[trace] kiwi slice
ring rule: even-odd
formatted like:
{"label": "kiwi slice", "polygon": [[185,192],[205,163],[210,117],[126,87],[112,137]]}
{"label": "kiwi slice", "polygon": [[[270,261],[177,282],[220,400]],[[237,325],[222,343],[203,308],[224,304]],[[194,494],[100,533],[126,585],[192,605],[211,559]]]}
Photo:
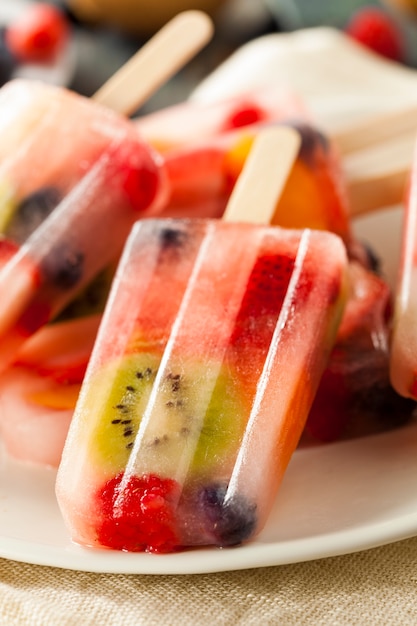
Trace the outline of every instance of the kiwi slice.
{"label": "kiwi slice", "polygon": [[5,232],[8,224],[16,208],[16,199],[13,190],[12,186],[4,180],[0,180],[0,232]]}
{"label": "kiwi slice", "polygon": [[[234,452],[237,452],[246,423],[246,414],[236,378],[224,365],[214,381],[207,368],[197,361],[186,372],[183,366],[177,372],[173,369],[165,375],[158,390],[158,397],[149,427],[145,433],[140,454],[139,465],[146,467],[148,463],[164,472],[169,472],[182,450],[189,445],[192,451],[191,472],[200,474],[224,462],[229,464]],[[120,360],[109,365],[93,380],[88,397],[95,408],[86,406],[85,411],[97,410],[96,399],[105,398],[104,406],[98,407],[101,415],[96,424],[92,439],[92,454],[96,462],[106,466],[106,471],[118,472],[124,469],[128,461],[157,374],[160,358],[150,353],[128,354]],[[196,416],[200,415],[204,384],[214,388],[202,419]]]}

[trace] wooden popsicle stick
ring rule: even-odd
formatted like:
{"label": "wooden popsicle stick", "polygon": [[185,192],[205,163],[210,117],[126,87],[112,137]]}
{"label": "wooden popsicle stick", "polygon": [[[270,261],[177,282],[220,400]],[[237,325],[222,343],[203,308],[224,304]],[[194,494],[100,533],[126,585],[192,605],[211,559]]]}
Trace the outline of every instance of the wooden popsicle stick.
{"label": "wooden popsicle stick", "polygon": [[269,224],[275,212],[277,202],[285,186],[287,179],[300,148],[301,138],[298,132],[293,128],[282,126],[273,127],[271,126],[261,131],[257,136],[246,160],[242,171],[234,187],[222,219],[229,222],[247,222],[259,224]]}
{"label": "wooden popsicle stick", "polygon": [[402,204],[405,198],[415,153],[416,138],[414,134],[410,134],[397,137],[393,140],[383,142],[364,150],[355,152],[345,156],[343,162],[349,207],[352,216],[360,215],[377,210]]}
{"label": "wooden popsicle stick", "polygon": [[93,96],[94,100],[122,114],[128,116],[135,112],[151,95],[202,48],[209,42],[213,33],[213,24],[208,15],[201,11],[191,10],[180,13],[171,20],[162,28],[101,87]]}
{"label": "wooden popsicle stick", "polygon": [[356,151],[364,149],[376,144],[379,144],[404,134],[412,134],[417,135],[417,104],[413,103],[410,107],[377,115],[374,119],[362,122],[343,131],[332,133],[332,139],[341,154],[346,155]]}
{"label": "wooden popsicle stick", "polygon": [[348,200],[351,216],[355,217],[385,208],[392,207],[402,203],[405,199],[405,195],[410,173],[410,168],[400,167],[389,172],[385,173],[371,175],[347,181],[347,186]]}

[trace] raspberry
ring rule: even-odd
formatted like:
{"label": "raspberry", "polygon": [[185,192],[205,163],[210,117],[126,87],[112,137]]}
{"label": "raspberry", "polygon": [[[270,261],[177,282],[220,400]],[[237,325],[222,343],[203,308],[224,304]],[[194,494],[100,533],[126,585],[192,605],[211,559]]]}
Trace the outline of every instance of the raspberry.
{"label": "raspberry", "polygon": [[7,238],[3,235],[0,235],[0,268],[11,259],[14,254],[18,251],[19,247],[15,242]]}
{"label": "raspberry", "polygon": [[5,42],[12,53],[23,62],[30,62],[49,63],[53,62],[67,40],[69,36],[69,25],[63,13],[57,7],[44,3],[35,3],[24,11],[23,15],[8,26],[5,33]]}
{"label": "raspberry", "polygon": [[249,103],[242,103],[240,106],[230,113],[224,124],[223,131],[227,131],[246,126],[258,123],[266,119],[266,113],[260,108],[257,105]]}
{"label": "raspberry", "polygon": [[393,20],[383,11],[377,8],[371,7],[365,7],[355,12],[345,29],[346,34],[376,53],[389,59],[400,62],[404,60],[405,54],[403,42],[400,32]]}
{"label": "raspberry", "polygon": [[179,487],[175,481],[153,475],[131,476],[124,486],[122,497],[120,493],[120,485],[123,479],[123,472],[107,482],[97,495],[103,515],[103,522],[97,530],[97,537],[100,545],[115,549],[136,552],[148,551],[157,553],[172,552],[178,547],[178,540],[175,533],[175,515],[174,506],[179,494]]}
{"label": "raspberry", "polygon": [[134,211],[140,212],[148,210],[156,200],[160,191],[161,176],[159,169],[159,165],[154,159],[153,155],[140,145],[137,140],[126,140],[121,144],[119,144],[110,151],[111,165],[111,169],[108,174],[113,180],[115,185],[119,185],[124,191],[127,199],[131,207]]}

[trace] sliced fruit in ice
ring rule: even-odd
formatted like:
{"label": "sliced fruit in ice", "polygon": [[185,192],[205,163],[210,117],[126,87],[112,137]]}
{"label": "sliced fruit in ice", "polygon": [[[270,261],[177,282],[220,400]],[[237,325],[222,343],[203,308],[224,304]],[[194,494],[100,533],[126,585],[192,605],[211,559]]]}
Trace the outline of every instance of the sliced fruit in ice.
{"label": "sliced fruit in ice", "polygon": [[[284,122],[283,124],[295,127],[301,138],[300,152],[277,203],[271,223],[290,228],[312,228],[331,231],[341,236],[349,244],[352,238],[341,166],[336,152],[332,144],[320,131],[304,122]],[[221,216],[243,167],[257,133],[265,127],[261,123],[233,132],[226,133],[205,141],[197,141],[187,146],[167,152],[165,156],[166,169],[170,185],[170,195],[165,214],[179,216]],[[208,209],[212,211],[211,215],[202,212]]]}
{"label": "sliced fruit in ice", "polygon": [[401,426],[412,418],[416,405],[412,400],[401,397],[391,386],[389,378],[389,359],[390,355],[389,342],[392,308],[390,287],[383,279],[354,261],[349,265],[350,287],[349,296],[335,344],[323,375],[307,421],[302,442],[326,442],[342,439],[363,436]]}
{"label": "sliced fruit in ice", "polygon": [[188,144],[209,140],[217,135],[229,132],[243,127],[286,119],[310,119],[310,115],[301,99],[293,92],[272,87],[266,87],[237,96],[228,98],[206,105],[189,101],[165,108],[150,114],[136,118],[135,122],[139,129],[142,136],[152,145],[164,153]]}
{"label": "sliced fruit in ice", "polygon": [[54,467],[58,466],[67,433],[98,327],[100,316],[92,316],[87,318],[53,324],[42,329],[31,338],[20,352],[15,364],[9,367],[0,377],[0,401],[2,409],[0,413],[0,433],[2,441],[8,453],[19,460]]}
{"label": "sliced fruit in ice", "polygon": [[[57,479],[57,498],[74,541],[117,549],[162,552],[201,544],[232,545],[246,541],[263,527],[292,454],[295,450],[340,320],[345,297],[346,253],[341,239],[333,234],[309,230],[288,230],[264,226],[275,206],[299,147],[299,137],[293,130],[274,129],[260,136],[245,165],[245,176],[238,181],[223,220],[148,220],[136,223],[129,237],[114,282],[71,425]],[[255,223],[237,221],[251,218]]]}

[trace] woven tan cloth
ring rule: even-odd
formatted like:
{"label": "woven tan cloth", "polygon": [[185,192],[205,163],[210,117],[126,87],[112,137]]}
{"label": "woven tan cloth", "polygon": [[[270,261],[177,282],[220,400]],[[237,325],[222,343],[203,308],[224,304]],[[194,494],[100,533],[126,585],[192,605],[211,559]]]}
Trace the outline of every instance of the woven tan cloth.
{"label": "woven tan cloth", "polygon": [[163,576],[92,574],[24,564],[0,559],[0,626],[172,626],[239,625],[262,626],[276,625],[353,626],[417,626],[417,537],[386,546],[350,555],[291,565],[205,575]]}

